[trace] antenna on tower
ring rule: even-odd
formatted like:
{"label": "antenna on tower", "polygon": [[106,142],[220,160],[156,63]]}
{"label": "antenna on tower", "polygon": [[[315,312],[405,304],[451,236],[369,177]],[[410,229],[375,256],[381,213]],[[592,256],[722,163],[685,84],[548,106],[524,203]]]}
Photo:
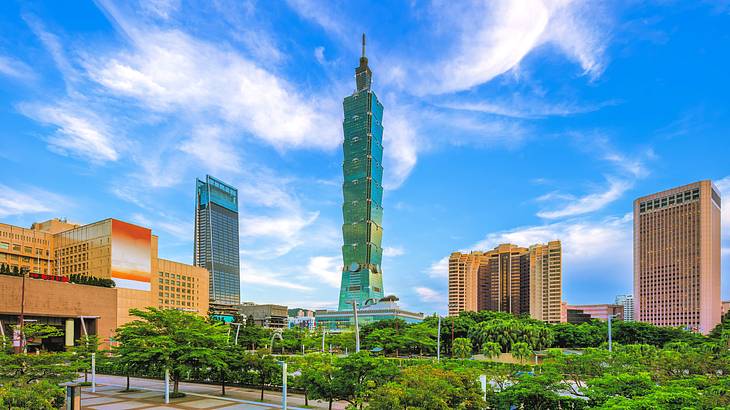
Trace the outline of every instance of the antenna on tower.
{"label": "antenna on tower", "polygon": [[362,56],[364,59],[365,55],[366,39],[366,36],[364,32],[362,35]]}

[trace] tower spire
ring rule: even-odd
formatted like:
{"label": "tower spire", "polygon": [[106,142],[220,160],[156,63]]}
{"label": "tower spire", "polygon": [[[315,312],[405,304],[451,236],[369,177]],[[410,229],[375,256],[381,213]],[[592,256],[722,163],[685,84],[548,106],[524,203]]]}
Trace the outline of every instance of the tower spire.
{"label": "tower spire", "polygon": [[362,35],[362,56],[360,57],[365,58],[366,56],[365,50],[366,48],[366,36],[364,32]]}
{"label": "tower spire", "polygon": [[359,67],[355,69],[356,75],[357,91],[361,91],[366,89],[370,89],[372,73],[368,65],[368,59],[365,52],[366,50],[366,36],[364,32],[362,35],[362,54],[359,63]]}

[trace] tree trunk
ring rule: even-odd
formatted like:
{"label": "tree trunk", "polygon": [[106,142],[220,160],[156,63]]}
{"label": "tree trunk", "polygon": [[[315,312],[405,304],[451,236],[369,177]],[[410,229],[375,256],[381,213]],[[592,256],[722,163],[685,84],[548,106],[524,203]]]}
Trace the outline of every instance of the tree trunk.
{"label": "tree trunk", "polygon": [[264,402],[264,390],[265,386],[262,380],[261,386],[261,390],[260,401]]}
{"label": "tree trunk", "polygon": [[88,382],[88,372],[85,368],[84,370],[84,378],[85,380],[83,381]]}
{"label": "tree trunk", "polygon": [[310,406],[308,404],[308,392],[306,388],[305,387],[304,392],[305,405],[306,407]]}
{"label": "tree trunk", "polygon": [[127,373],[126,378],[126,390],[129,391],[130,389],[130,378],[129,373]]}
{"label": "tree trunk", "polygon": [[226,393],[225,388],[225,376],[224,371],[221,371],[221,380],[222,396],[225,396]]}
{"label": "tree trunk", "polygon": [[333,399],[331,397],[329,400],[329,410],[332,410]]}
{"label": "tree trunk", "polygon": [[177,395],[179,388],[179,378],[175,378],[173,381],[173,387],[174,385],[173,392],[176,396]]}

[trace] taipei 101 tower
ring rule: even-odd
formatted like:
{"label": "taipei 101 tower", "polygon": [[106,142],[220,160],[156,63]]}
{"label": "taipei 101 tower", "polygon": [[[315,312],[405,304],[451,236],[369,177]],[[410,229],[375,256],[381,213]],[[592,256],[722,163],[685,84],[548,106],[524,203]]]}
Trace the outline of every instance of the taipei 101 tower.
{"label": "taipei 101 tower", "polygon": [[365,52],[365,34],[362,39],[362,54],[355,70],[356,90],[343,101],[344,114],[343,125],[344,138],[343,145],[343,223],[342,227],[343,239],[342,253],[343,261],[338,310],[316,310],[317,327],[336,332],[342,331],[377,321],[397,319],[410,323],[417,323],[423,320],[424,314],[401,310],[396,296],[384,296],[382,262],[383,209],[382,204],[383,190],[382,186],[383,170],[382,164],[383,152],[383,106],[371,89],[372,75]]}
{"label": "taipei 101 tower", "polygon": [[381,264],[382,258],[382,221],[383,213],[382,202],[383,190],[382,186],[383,128],[382,124],[383,108],[376,95],[371,89],[372,75],[365,52],[365,34],[362,36],[362,55],[355,71],[356,91],[343,100],[344,114],[343,128],[344,134],[343,152],[344,156],[343,167],[343,224],[342,228],[344,242],[342,247],[343,263],[341,286],[339,300],[339,310],[346,310],[354,300],[361,307],[370,299],[380,300],[384,296]]}

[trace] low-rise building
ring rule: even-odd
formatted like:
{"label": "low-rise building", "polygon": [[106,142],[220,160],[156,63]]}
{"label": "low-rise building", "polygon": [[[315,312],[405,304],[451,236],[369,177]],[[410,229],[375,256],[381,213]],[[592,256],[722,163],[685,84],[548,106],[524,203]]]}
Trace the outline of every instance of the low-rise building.
{"label": "low-rise building", "polygon": [[246,319],[246,323],[252,323],[268,328],[284,328],[288,327],[288,310],[287,306],[271,304],[257,304],[250,302],[245,302],[238,306],[238,311],[241,316]]}
{"label": "low-rise building", "polygon": [[[358,325],[362,326],[376,321],[390,319],[400,319],[408,323],[419,323],[423,321],[424,317],[423,313],[412,312],[401,309],[398,303],[398,298],[394,296],[387,296],[372,304],[367,305],[363,307],[358,307]],[[337,332],[354,328],[354,314],[353,310],[338,311],[318,310],[316,312],[317,327],[327,329],[328,331]]]}
{"label": "low-rise building", "polygon": [[615,319],[619,320],[623,320],[623,306],[614,304],[592,304],[590,305],[566,305],[567,313],[567,319],[568,323],[580,323],[594,319],[602,320],[606,321],[610,315]]}

